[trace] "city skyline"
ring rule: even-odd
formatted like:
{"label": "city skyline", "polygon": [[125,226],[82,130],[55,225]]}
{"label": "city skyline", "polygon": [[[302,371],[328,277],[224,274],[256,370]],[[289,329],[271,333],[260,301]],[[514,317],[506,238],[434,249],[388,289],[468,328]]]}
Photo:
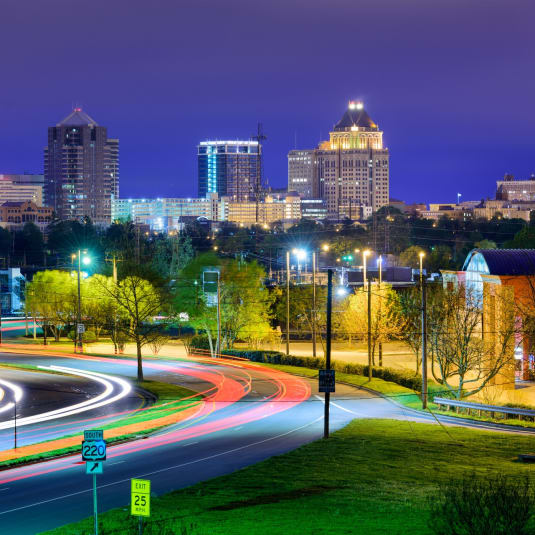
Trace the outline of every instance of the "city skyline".
{"label": "city skyline", "polygon": [[[3,24],[0,43],[19,42],[3,65],[4,78],[11,81],[2,88],[0,135],[1,173],[42,172],[41,151],[46,141],[42,131],[77,104],[100,121],[121,141],[122,195],[137,197],[155,192],[162,196],[194,196],[196,191],[196,147],[203,139],[246,139],[255,133],[257,122],[262,122],[268,139],[264,144],[264,173],[274,188],[286,184],[288,151],[313,147],[326,136],[350,99],[361,99],[386,134],[385,145],[391,152],[391,197],[414,201],[451,202],[460,190],[466,200],[493,195],[495,181],[509,172],[522,179],[535,170],[531,153],[534,116],[527,111],[535,81],[530,65],[530,27],[534,7],[529,2],[441,3],[441,10],[418,1],[402,7],[388,1],[380,5],[355,6],[341,0],[327,5],[284,5],[284,20],[277,19],[278,2],[252,10],[240,1],[228,12],[213,2],[181,7],[165,1],[150,9],[140,3],[114,2],[101,26],[102,40],[79,44],[75,53],[57,45],[80,32],[90,34],[102,4],[64,9],[64,1],[35,7],[36,16],[27,23],[28,40],[18,40],[11,25]],[[48,87],[27,83],[31,76],[42,76],[44,68],[34,50],[41,41],[60,50],[46,67]],[[360,26],[357,48],[353,46],[352,22],[358,18],[380,21],[378,35],[374,24]],[[11,1],[4,6],[6,21],[23,17],[23,7]],[[249,62],[247,72],[241,72],[227,60],[234,56]],[[223,29],[230,16],[242,31],[230,36]],[[75,60],[86,68],[73,70],[65,84],[62,72]],[[208,9],[218,17],[202,18]],[[72,28],[66,24],[72,17],[78,21]],[[216,86],[208,82],[214,77],[219,80]],[[107,54],[111,45],[116,54]],[[319,66],[324,76],[317,76]]]}

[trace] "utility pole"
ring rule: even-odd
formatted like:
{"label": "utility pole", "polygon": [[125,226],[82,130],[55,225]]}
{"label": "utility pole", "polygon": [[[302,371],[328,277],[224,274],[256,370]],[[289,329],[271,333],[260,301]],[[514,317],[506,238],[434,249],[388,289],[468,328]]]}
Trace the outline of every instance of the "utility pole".
{"label": "utility pole", "polygon": [[290,327],[289,329],[290,323],[290,251],[287,251],[286,254],[286,355],[289,355],[289,333]]}
{"label": "utility pole", "polygon": [[[326,333],[326,368],[328,374],[331,367],[331,348],[332,326],[332,284],[333,270],[329,268],[328,273],[327,302]],[[325,391],[324,414],[324,438],[329,438],[329,422],[330,400],[330,391]]]}
{"label": "utility pole", "polygon": [[316,252],[317,251],[313,251],[312,256],[312,273],[313,295],[313,305],[312,316],[312,341],[313,357],[316,357],[316,268],[317,270],[316,263],[317,259]]}
{"label": "utility pole", "polygon": [[367,281],[367,335],[368,357],[368,377],[371,382],[372,379],[372,362],[371,339],[371,286],[370,281]]}
{"label": "utility pole", "polygon": [[80,280],[81,274],[81,251],[82,250],[78,249],[78,259],[77,282],[78,301],[77,306],[77,327],[76,332],[77,348],[80,354],[83,352],[82,336],[83,334],[81,331],[81,284]]}
{"label": "utility pole", "polygon": [[422,338],[421,345],[422,355],[421,353],[422,361],[422,408],[427,409],[428,394],[427,365],[427,333],[426,310],[426,285],[425,280],[421,277],[421,324]]}
{"label": "utility pole", "polygon": [[216,353],[216,357],[219,356],[221,349],[221,312],[220,301],[221,297],[220,290],[220,273],[218,270],[217,277],[217,336]]}

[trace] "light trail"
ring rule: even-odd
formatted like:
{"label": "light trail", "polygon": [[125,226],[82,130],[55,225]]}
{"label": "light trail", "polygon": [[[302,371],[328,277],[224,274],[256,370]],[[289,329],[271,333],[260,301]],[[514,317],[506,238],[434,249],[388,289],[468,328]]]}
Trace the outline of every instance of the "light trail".
{"label": "light trail", "polygon": [[[19,386],[8,381],[2,380],[0,378],[0,385],[6,387],[12,391],[15,402],[11,401],[7,403],[3,406],[0,406],[0,412],[5,412],[14,408],[16,401],[17,403],[23,398],[23,390]],[[3,393],[6,391],[2,389]]]}
{"label": "light trail", "polygon": [[[132,388],[130,383],[122,379],[95,372],[82,371],[71,368],[59,366],[39,366],[40,369],[57,371],[87,378],[104,385],[104,391],[93,398],[89,400],[55,410],[17,419],[17,427],[36,423],[40,423],[58,418],[62,418],[101,407],[115,402],[129,394]],[[8,429],[15,426],[14,421],[10,420],[0,423],[0,429]],[[20,391],[20,396],[22,396],[22,389],[5,381],[0,380],[0,383],[11,388],[14,387]],[[117,385],[121,388],[119,393],[111,396]],[[4,408],[0,410],[8,410]],[[17,397],[14,398],[18,401]]]}

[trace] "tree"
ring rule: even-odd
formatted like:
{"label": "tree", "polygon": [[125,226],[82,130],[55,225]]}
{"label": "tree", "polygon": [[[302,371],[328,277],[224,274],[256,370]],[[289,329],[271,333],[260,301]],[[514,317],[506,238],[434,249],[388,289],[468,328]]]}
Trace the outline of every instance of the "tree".
{"label": "tree", "polygon": [[264,269],[255,262],[247,263],[231,259],[222,259],[211,253],[205,253],[192,260],[182,271],[175,287],[174,308],[176,313],[181,320],[206,336],[212,357],[216,354],[217,324],[217,298],[214,294],[210,296],[203,291],[203,272],[207,267],[220,270],[220,305],[222,346],[230,348],[237,339],[253,339],[260,332],[269,333],[270,308],[272,303],[272,296],[263,285],[265,274]]}
{"label": "tree", "polygon": [[[311,334],[313,330],[314,317],[313,310],[313,289],[312,285],[296,285],[290,286],[290,329],[300,334]],[[316,313],[315,317],[316,325],[316,333],[320,336],[320,341],[323,347],[323,339],[320,333],[325,330],[326,320],[325,316],[326,310],[326,298],[327,292],[326,287],[320,286],[316,286]],[[274,291],[275,305],[275,313],[274,315],[282,330],[286,328],[287,307],[286,300],[286,289],[277,287]],[[333,319],[333,325],[336,325],[338,319],[335,315]]]}
{"label": "tree", "polygon": [[176,279],[181,271],[194,256],[194,252],[191,238],[188,236],[173,235],[168,237],[162,237],[156,241],[155,246],[152,263],[154,269],[165,279]]}
{"label": "tree", "polygon": [[421,253],[425,254],[425,250],[418,246],[412,245],[406,249],[400,254],[399,259],[401,266],[407,266],[413,268],[419,268],[420,260],[420,255]]}
{"label": "tree", "polygon": [[495,249],[498,247],[497,246],[496,242],[486,239],[482,240],[474,243],[474,247],[480,249]]}
{"label": "tree", "polygon": [[96,274],[83,281],[82,288],[82,315],[88,317],[95,331],[96,340],[98,341],[102,330],[106,327],[113,327],[112,319],[117,315],[117,304],[113,297],[114,285],[113,278],[98,274]]}
{"label": "tree", "polygon": [[421,316],[421,290],[419,286],[413,286],[400,292],[399,297],[400,311],[404,319],[405,325],[401,332],[401,337],[412,350],[415,356],[415,373],[418,374],[420,370],[421,360],[422,335]]}
{"label": "tree", "polygon": [[[400,336],[405,325],[401,312],[401,308],[398,294],[392,290],[390,285],[384,283],[380,285],[371,285],[371,322],[370,337],[372,356],[372,362],[375,366],[375,352],[385,342],[393,338]],[[349,339],[353,337],[360,339],[367,339],[368,327],[368,300],[367,289],[359,288],[344,301],[345,306],[341,316],[341,330],[346,333]]]}
{"label": "tree", "polygon": [[[482,299],[480,294],[462,285],[455,287],[436,286],[428,294],[428,324],[429,348],[432,358],[432,373],[436,380],[458,399],[472,395],[480,391],[496,377],[502,370],[511,365],[512,353],[515,341],[515,326],[514,303],[510,293],[502,292],[492,298]],[[499,298],[499,311],[494,313],[500,316],[486,337],[482,335],[482,308],[484,304],[496,303]],[[487,288],[485,292],[494,292],[496,289]],[[438,367],[438,373],[435,372],[435,362]]]}
{"label": "tree", "polygon": [[50,328],[56,340],[60,338],[62,330],[68,325],[75,321],[77,306],[77,289],[75,280],[69,272],[55,270],[39,271],[34,276],[32,281],[26,285],[26,306],[28,310],[42,328],[46,345],[46,331]]}
{"label": "tree", "polygon": [[136,275],[129,275],[115,284],[110,285],[107,281],[101,281],[100,286],[101,290],[115,300],[121,318],[117,322],[116,329],[136,343],[137,361],[137,373],[138,381],[143,381],[142,348],[165,335],[164,330],[169,320],[160,316],[168,311],[168,299],[165,292],[155,287],[148,281]]}

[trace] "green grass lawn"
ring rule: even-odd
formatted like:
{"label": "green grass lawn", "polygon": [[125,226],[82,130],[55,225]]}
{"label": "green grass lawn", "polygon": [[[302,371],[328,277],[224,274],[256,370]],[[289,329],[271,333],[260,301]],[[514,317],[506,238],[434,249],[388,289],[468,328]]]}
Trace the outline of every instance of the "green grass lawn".
{"label": "green grass lawn", "polygon": [[[385,535],[427,534],[428,500],[434,493],[438,482],[474,473],[483,478],[490,470],[513,476],[532,474],[532,466],[516,462],[517,453],[533,451],[533,438],[529,437],[449,427],[448,434],[438,425],[384,420],[355,420],[345,428],[333,434],[327,441],[319,440],[287,454],[272,458],[243,470],[152,499],[152,523],[164,524],[172,530],[166,533],[181,533],[180,526],[193,525],[192,529],[183,532],[192,535],[230,535],[381,534]],[[113,533],[137,533],[135,525],[129,530],[128,495],[124,495],[125,508],[116,509],[101,515],[102,535]],[[92,518],[46,533],[57,535],[92,533]]]}

